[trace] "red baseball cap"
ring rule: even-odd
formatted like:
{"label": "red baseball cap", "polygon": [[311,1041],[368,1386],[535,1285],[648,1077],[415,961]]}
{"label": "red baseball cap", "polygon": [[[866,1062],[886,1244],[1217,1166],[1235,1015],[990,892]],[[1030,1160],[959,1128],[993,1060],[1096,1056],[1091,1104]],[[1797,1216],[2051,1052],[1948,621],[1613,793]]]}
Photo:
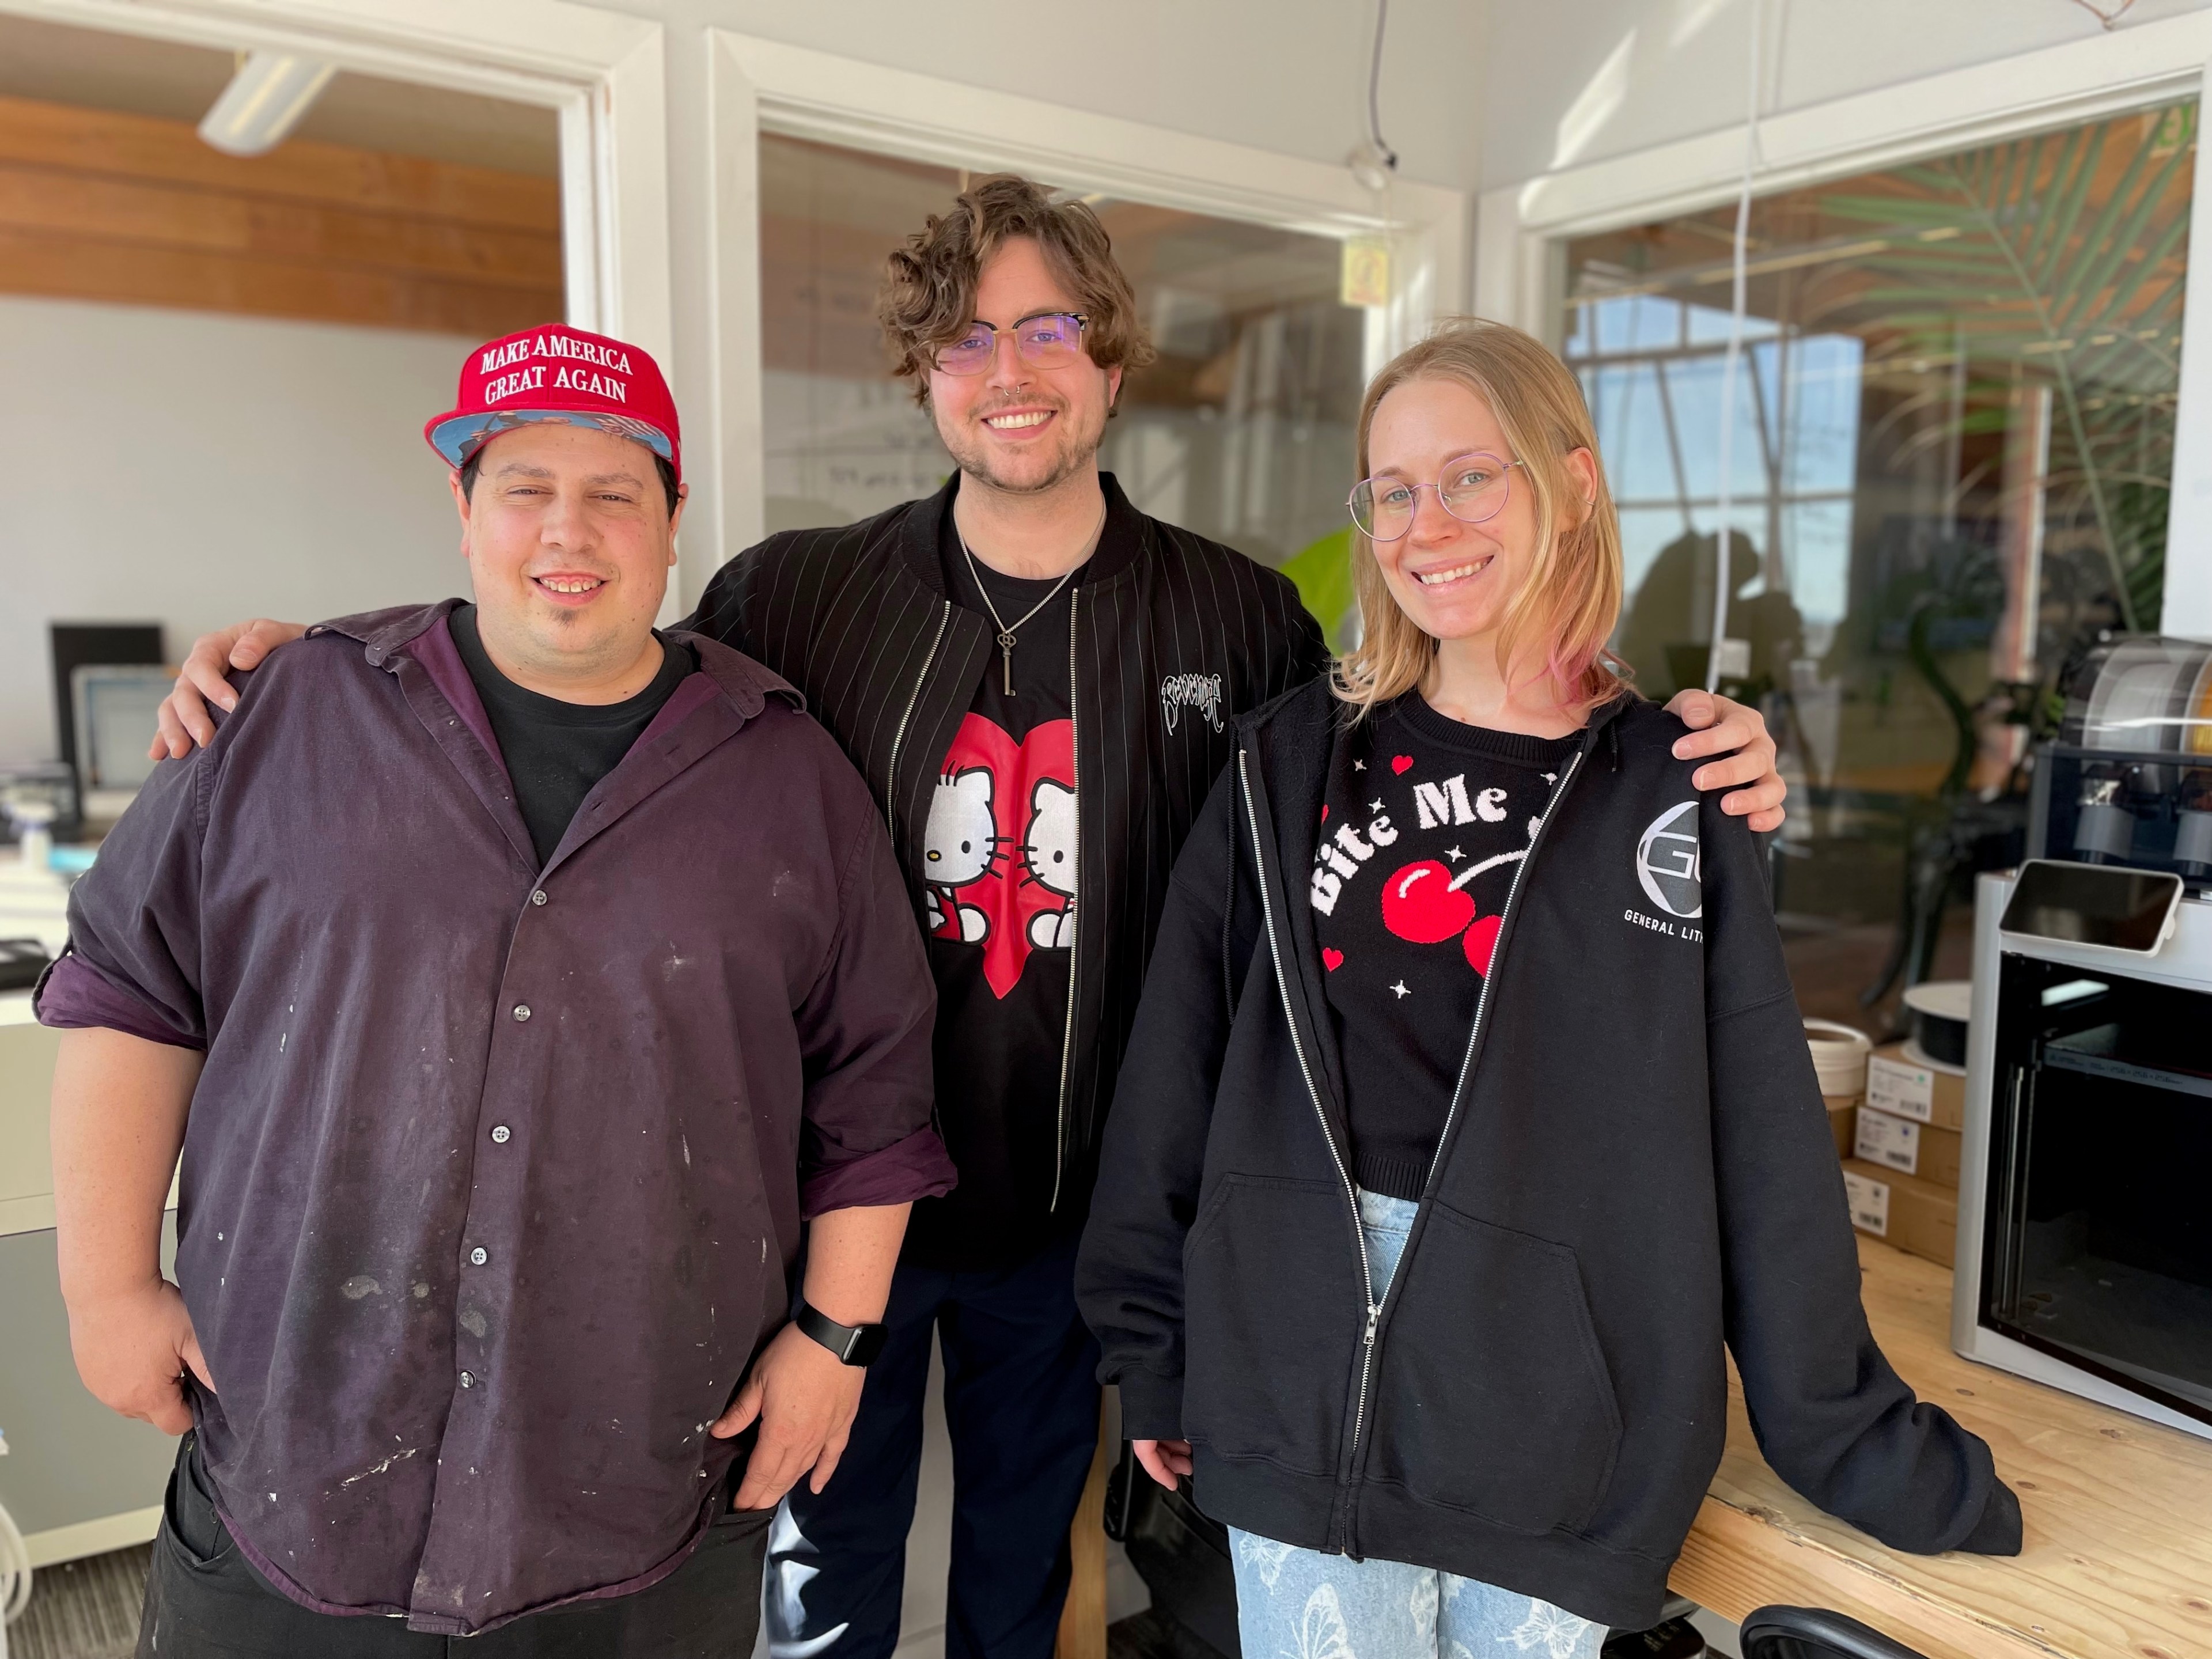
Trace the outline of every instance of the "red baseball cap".
{"label": "red baseball cap", "polygon": [[426,423],[425,439],[447,463],[458,470],[490,438],[526,425],[552,421],[594,428],[641,443],[669,462],[681,482],[680,436],[677,409],[656,362],[641,348],[562,325],[550,324],[489,342],[471,352],[461,368],[455,409]]}

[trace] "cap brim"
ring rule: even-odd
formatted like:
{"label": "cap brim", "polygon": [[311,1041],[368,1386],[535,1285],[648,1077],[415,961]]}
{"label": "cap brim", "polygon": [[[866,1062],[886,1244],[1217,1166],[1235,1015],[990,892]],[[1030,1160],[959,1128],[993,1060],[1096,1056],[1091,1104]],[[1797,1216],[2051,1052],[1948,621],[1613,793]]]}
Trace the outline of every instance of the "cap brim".
{"label": "cap brim", "polygon": [[435,451],[457,470],[490,439],[509,430],[538,423],[563,423],[601,431],[641,444],[665,460],[675,463],[675,451],[667,435],[657,427],[629,416],[592,410],[516,410],[449,416],[432,423],[424,434]]}

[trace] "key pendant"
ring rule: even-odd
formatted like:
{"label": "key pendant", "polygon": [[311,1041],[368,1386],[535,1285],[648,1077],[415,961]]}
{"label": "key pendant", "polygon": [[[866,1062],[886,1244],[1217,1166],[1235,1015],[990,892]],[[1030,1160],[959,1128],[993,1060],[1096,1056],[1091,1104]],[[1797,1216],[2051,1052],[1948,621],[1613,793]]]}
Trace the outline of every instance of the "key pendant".
{"label": "key pendant", "polygon": [[1002,653],[1004,693],[1010,697],[1014,695],[1014,690],[1012,673],[1012,653],[1016,642],[1015,635],[1011,631],[1001,631],[997,637]]}

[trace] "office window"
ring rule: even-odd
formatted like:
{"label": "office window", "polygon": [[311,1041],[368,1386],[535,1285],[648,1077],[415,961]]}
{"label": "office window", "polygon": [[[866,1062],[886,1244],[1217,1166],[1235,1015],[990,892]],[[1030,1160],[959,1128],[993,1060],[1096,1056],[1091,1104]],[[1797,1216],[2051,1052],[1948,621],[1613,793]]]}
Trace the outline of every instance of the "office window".
{"label": "office window", "polygon": [[[1749,308],[1730,446],[1729,623],[1737,683],[1764,702],[1798,787],[1778,865],[1777,896],[1806,1012],[1865,1021],[1861,996],[1931,972],[1962,975],[1971,871],[2018,855],[2034,739],[2048,731],[2061,679],[2102,629],[2156,630],[2163,570],[2197,107],[2192,101],[1765,197],[1751,214]],[[1564,347],[1589,396],[1621,509],[1629,595],[1616,643],[1654,696],[1703,681],[1716,583],[1721,375],[1731,278],[1733,205],[1571,241]]]}

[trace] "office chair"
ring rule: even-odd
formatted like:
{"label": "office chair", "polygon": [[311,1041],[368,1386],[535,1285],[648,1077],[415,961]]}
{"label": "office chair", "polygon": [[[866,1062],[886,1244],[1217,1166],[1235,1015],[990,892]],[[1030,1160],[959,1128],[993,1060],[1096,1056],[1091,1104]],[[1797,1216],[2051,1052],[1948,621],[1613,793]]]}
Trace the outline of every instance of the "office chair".
{"label": "office chair", "polygon": [[1741,1623],[1739,1641],[1744,1659],[1923,1659],[1926,1656],[1846,1616],[1832,1611],[1777,1605],[1755,1609]]}

